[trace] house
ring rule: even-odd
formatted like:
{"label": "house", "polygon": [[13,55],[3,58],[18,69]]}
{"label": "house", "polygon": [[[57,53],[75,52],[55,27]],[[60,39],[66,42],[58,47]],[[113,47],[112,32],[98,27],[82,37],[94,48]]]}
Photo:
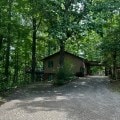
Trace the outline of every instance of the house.
{"label": "house", "polygon": [[[73,67],[72,66],[73,70],[73,73],[78,76],[83,76],[87,73],[86,70],[87,72],[86,63],[85,65],[86,61],[86,60],[81,57],[79,57],[75,55],[65,51],[64,54],[64,62],[69,62]],[[55,74],[59,67],[60,66],[59,61],[60,56],[60,52],[58,52],[54,54],[44,58],[43,60],[44,72],[46,78],[44,79],[46,79]]]}

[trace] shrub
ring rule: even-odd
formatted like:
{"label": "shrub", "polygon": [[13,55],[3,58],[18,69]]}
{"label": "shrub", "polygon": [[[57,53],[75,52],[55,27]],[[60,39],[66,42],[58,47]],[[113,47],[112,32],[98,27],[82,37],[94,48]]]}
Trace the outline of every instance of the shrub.
{"label": "shrub", "polygon": [[72,64],[67,62],[68,63],[64,63],[64,66],[58,68],[57,72],[56,73],[56,77],[53,83],[55,85],[62,85],[70,81],[72,76],[73,76],[73,69],[71,68],[73,68]]}

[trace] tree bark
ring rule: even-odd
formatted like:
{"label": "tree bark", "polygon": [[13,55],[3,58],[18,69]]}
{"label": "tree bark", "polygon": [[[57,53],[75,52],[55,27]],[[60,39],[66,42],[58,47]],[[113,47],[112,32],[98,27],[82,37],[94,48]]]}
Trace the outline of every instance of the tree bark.
{"label": "tree bark", "polygon": [[35,82],[35,74],[36,60],[36,31],[37,33],[36,29],[36,25],[37,27],[36,22],[36,18],[33,17],[32,23],[33,25],[33,30],[32,43],[32,62],[31,69],[32,67],[31,72],[31,81],[34,82]]}
{"label": "tree bark", "polygon": [[115,51],[113,54],[113,76],[112,74],[113,79],[116,79],[116,61],[117,55]]}
{"label": "tree bark", "polygon": [[18,39],[16,45],[15,52],[15,56],[14,61],[15,59],[14,69],[14,73],[13,82],[13,86],[17,84],[18,82],[19,68],[19,52],[20,38],[20,31],[18,31]]}
{"label": "tree bark", "polygon": [[4,36],[0,35],[0,49],[1,51],[3,41],[3,37]]}
{"label": "tree bark", "polygon": [[60,43],[60,58],[59,59],[60,67],[63,67],[64,63],[64,55],[65,47],[64,40],[61,40]]}
{"label": "tree bark", "polygon": [[5,65],[5,74],[4,72],[5,76],[5,83],[8,83],[9,76],[10,72],[9,74],[9,69],[10,59],[9,61],[10,57],[10,52],[11,38],[11,11],[12,1],[10,0],[8,0],[8,7],[9,5],[8,12],[8,18],[9,22],[7,28],[8,32],[7,41],[6,56]]}
{"label": "tree bark", "polygon": [[[1,51],[3,40],[3,34],[0,34],[0,49]],[[0,7],[0,28],[2,25],[2,21],[3,23],[2,18],[2,11],[1,13],[2,9]]]}
{"label": "tree bark", "polygon": [[17,82],[18,78],[18,58],[19,60],[18,53],[18,45],[17,48],[15,52],[15,60],[14,71],[13,84],[14,86]]}
{"label": "tree bark", "polygon": [[108,67],[105,66],[105,76],[108,76]]}
{"label": "tree bark", "polygon": [[51,53],[51,48],[50,41],[48,41],[48,57]]}

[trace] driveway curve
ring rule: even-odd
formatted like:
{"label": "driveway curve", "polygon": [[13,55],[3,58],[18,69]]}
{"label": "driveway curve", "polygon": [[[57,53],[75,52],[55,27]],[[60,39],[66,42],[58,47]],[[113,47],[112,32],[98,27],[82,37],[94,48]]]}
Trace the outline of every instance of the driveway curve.
{"label": "driveway curve", "polygon": [[13,93],[7,98],[8,100],[6,103],[0,106],[0,120],[120,120],[120,93],[112,89],[108,78],[106,77],[100,77],[96,76],[94,77],[90,77],[80,78],[66,85],[59,87],[51,87],[50,85],[40,84],[30,85],[25,88],[21,89],[19,89]]}

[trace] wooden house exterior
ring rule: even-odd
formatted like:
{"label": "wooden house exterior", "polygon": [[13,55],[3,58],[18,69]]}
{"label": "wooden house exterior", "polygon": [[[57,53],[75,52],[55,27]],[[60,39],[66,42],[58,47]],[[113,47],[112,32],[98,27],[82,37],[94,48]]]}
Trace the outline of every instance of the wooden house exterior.
{"label": "wooden house exterior", "polygon": [[[75,74],[79,74],[81,70],[84,70],[83,73],[84,71],[83,75],[85,75],[87,70],[85,69],[87,69],[85,63],[85,59],[82,58],[70,53],[65,51],[64,56],[64,62],[66,62],[70,63],[73,67],[72,66],[73,70],[74,75]],[[58,52],[54,54],[44,58],[43,60],[44,72],[45,76],[52,74],[55,74],[59,67],[60,66],[59,61],[60,56],[60,52]]]}

